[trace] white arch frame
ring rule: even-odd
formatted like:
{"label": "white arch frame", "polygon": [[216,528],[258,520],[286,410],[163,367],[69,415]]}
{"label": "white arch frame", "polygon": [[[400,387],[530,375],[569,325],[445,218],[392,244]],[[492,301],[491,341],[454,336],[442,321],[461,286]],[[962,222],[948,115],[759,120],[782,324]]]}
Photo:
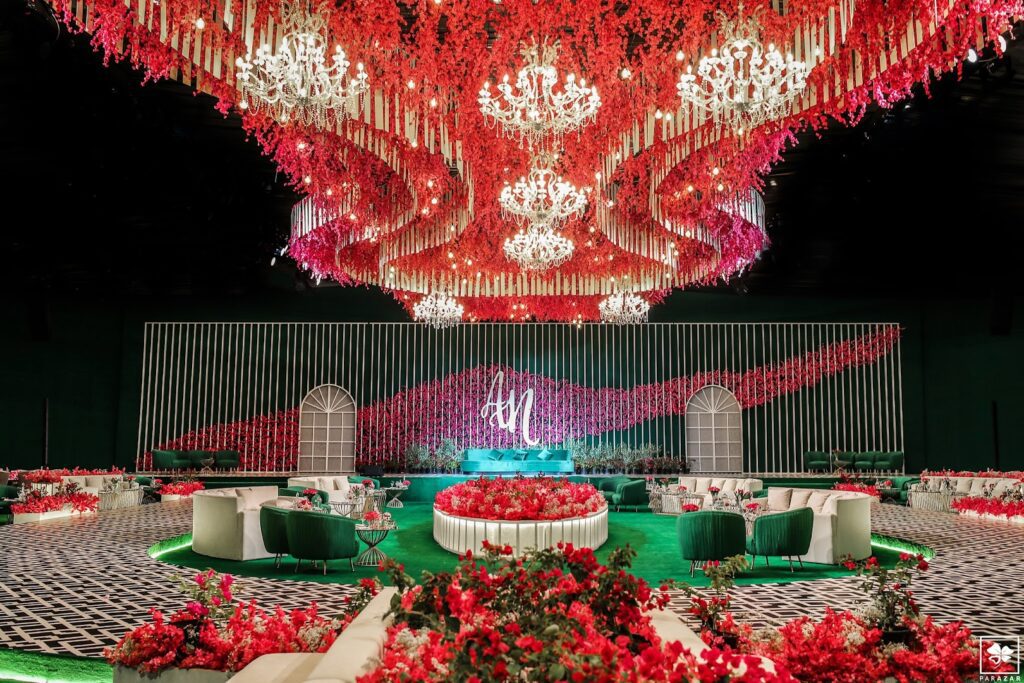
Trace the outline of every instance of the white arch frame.
{"label": "white arch frame", "polygon": [[336,384],[322,384],[309,391],[300,403],[298,471],[312,473],[334,473],[343,474],[355,472],[356,422],[356,405],[351,393]]}
{"label": "white arch frame", "polygon": [[743,435],[740,403],[731,391],[717,384],[709,384],[694,393],[687,401],[685,414],[686,454],[688,467],[691,472],[743,472]]}

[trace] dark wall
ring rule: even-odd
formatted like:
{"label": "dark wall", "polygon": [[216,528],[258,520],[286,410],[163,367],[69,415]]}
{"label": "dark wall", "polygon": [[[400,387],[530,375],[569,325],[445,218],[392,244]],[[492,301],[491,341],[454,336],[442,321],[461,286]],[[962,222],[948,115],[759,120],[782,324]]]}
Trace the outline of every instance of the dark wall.
{"label": "dark wall", "polygon": [[[88,466],[127,465],[135,460],[142,325],[146,321],[235,321],[404,320],[404,314],[394,301],[372,290],[331,288],[303,292],[270,294],[261,297],[161,298],[127,301],[89,299],[25,300],[9,304],[8,323],[0,333],[0,350],[7,362],[0,379],[0,466],[31,467],[44,463],[44,404],[48,406],[50,466]],[[656,321],[900,322],[906,330],[903,346],[904,402],[908,468],[1024,469],[1024,337],[1021,299],[998,305],[987,299],[909,301],[764,297],[680,292],[651,312]]]}

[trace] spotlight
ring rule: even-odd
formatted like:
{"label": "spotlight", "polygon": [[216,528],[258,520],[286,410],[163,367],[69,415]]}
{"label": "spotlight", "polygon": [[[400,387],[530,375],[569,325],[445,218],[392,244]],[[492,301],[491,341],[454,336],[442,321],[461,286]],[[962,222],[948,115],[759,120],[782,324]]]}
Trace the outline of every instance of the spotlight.
{"label": "spotlight", "polygon": [[976,63],[978,60],[978,54],[973,48],[968,50],[967,61],[971,63]]}

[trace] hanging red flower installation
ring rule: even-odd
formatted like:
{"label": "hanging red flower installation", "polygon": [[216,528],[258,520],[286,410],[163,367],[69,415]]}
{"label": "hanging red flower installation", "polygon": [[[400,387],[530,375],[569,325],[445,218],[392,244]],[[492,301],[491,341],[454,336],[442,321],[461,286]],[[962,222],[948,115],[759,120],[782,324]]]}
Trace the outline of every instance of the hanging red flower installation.
{"label": "hanging red flower installation", "polygon": [[[281,21],[287,7],[275,0],[175,0],[127,5],[116,0],[50,0],[68,26],[89,32],[108,59],[126,59],[144,72],[144,79],[176,78],[216,97],[222,112],[239,111],[243,124],[307,198],[295,208],[289,254],[314,276],[375,285],[394,293],[408,308],[435,290],[457,298],[465,310],[464,320],[594,320],[599,302],[616,291],[631,291],[656,304],[666,290],[729,275],[748,266],[767,245],[759,183],[798,129],[837,120],[854,125],[871,103],[889,107],[934,74],[959,69],[969,48],[999,50],[998,35],[1021,10],[1021,0],[968,0],[964,2],[815,0],[746,4],[743,17],[756,17],[755,38],[766,55],[775,54],[801,82],[777,86],[783,92],[732,91],[751,106],[769,101],[772,116],[747,117],[751,127],[680,98],[679,84],[689,65],[705,80],[692,87],[714,88],[702,66],[723,43],[725,23],[739,19],[739,3],[584,0],[425,0],[403,6],[393,0],[314,0],[303,8],[327,52],[348,62],[348,95],[330,116],[281,116],[282,108],[248,106],[236,71],[259,51],[279,57],[287,52]],[[598,89],[601,103],[586,127],[557,138],[555,171],[569,184],[588,191],[586,211],[560,225],[560,234],[575,245],[572,255],[556,269],[529,272],[505,257],[501,246],[517,229],[502,217],[497,200],[502,189],[528,173],[531,151],[517,139],[502,136],[479,108],[484,84],[501,84],[523,67],[522,48],[535,43],[557,44],[557,77]]]}

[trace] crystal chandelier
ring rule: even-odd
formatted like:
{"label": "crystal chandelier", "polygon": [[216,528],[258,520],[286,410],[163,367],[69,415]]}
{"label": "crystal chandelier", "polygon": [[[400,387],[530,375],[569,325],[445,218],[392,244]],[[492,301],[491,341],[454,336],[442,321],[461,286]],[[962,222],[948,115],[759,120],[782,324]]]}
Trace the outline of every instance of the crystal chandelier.
{"label": "crystal chandelier", "polygon": [[518,72],[514,88],[506,74],[497,86],[498,95],[492,96],[490,83],[486,81],[478,97],[481,112],[502,128],[508,137],[523,140],[531,147],[547,136],[558,136],[583,127],[594,120],[601,102],[595,87],[586,83],[585,79],[576,80],[574,73],[566,76],[561,92],[552,91],[558,81],[558,72],[554,65],[557,58],[558,46],[557,40],[553,45],[529,45],[520,50],[526,65]]}
{"label": "crystal chandelier", "polygon": [[464,310],[463,306],[455,299],[445,294],[433,291],[413,306],[414,317],[418,320],[431,325],[436,329],[442,329],[452,327],[461,323]]}
{"label": "crystal chandelier", "polygon": [[724,124],[742,132],[772,120],[780,119],[790,113],[792,102],[805,89],[808,69],[804,62],[794,61],[791,54],[784,57],[771,43],[765,51],[760,41],[760,25],[754,16],[743,20],[741,3],[737,21],[730,20],[721,10],[717,14],[724,39],[720,50],[712,50],[710,55],[701,59],[694,74],[692,65],[681,77],[677,87],[682,102],[706,111]]}
{"label": "crystal chandelier", "polygon": [[543,156],[534,162],[527,177],[520,178],[514,185],[504,187],[499,196],[499,202],[504,218],[514,220],[521,225],[554,227],[570,216],[582,213],[586,207],[587,201],[586,195],[570,183],[557,176],[550,167],[550,159]]}
{"label": "crystal chandelier", "polygon": [[572,241],[556,233],[550,226],[545,224],[535,225],[531,224],[527,229],[519,231],[514,237],[505,240],[504,251],[507,258],[518,263],[524,270],[544,270],[558,266],[570,259],[574,251],[574,245]]}
{"label": "crystal chandelier", "polygon": [[349,78],[350,63],[341,47],[336,45],[329,65],[327,61],[326,19],[322,15],[308,12],[296,5],[285,3],[283,7],[282,23],[284,34],[277,52],[266,42],[258,48],[254,56],[236,59],[237,77],[244,95],[240,108],[265,109],[283,124],[295,119],[303,124],[324,128],[332,114],[339,119],[344,117],[347,108],[367,90],[367,75],[362,64],[357,64],[355,77]]}
{"label": "crystal chandelier", "polygon": [[632,293],[626,292],[617,292],[600,301],[598,306],[602,321],[619,325],[636,324],[646,322],[650,304],[642,298]]}

